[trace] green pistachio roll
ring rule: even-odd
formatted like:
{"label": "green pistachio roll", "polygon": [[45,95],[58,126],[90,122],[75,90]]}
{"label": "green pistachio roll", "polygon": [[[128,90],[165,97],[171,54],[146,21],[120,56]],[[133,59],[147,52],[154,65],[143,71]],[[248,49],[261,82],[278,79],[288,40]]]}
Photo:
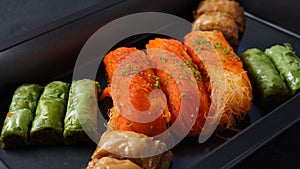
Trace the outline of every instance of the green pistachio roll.
{"label": "green pistachio roll", "polygon": [[64,131],[63,135],[64,139],[64,143],[68,145],[80,142],[90,142],[91,140],[86,133],[91,134],[95,136],[97,135],[96,123],[98,106],[97,105],[99,90],[99,83],[95,81],[87,79],[81,80],[74,80],[71,85],[68,102],[67,110],[66,115],[64,121]]}
{"label": "green pistachio roll", "polygon": [[18,87],[15,91],[13,95],[11,103],[9,108],[9,112],[8,112],[3,125],[0,139],[3,149],[18,147],[24,146],[29,143],[29,133],[32,121],[34,117],[37,104],[41,92],[43,88],[42,86],[35,84],[25,84]]}
{"label": "green pistachio roll", "polygon": [[245,51],[242,55],[242,60],[245,68],[250,78],[253,88],[254,94],[260,105],[265,108],[273,108],[284,102],[288,98],[290,94],[286,84],[274,65],[267,55],[262,51],[256,48],[252,48]]}
{"label": "green pistachio roll", "polygon": [[265,50],[265,52],[270,58],[276,67],[277,69],[284,78],[290,91],[292,95],[300,91],[300,59],[297,57],[290,44],[287,43],[283,45],[285,46],[280,45],[276,45],[271,47],[271,48]]}
{"label": "green pistachio roll", "polygon": [[36,111],[36,115],[33,121],[32,126],[30,133],[30,139],[33,144],[42,144],[44,145],[61,143],[63,141],[62,137],[63,131],[63,122],[65,114],[66,108],[69,89],[69,84],[59,81],[54,81],[45,86],[44,90],[38,102]]}

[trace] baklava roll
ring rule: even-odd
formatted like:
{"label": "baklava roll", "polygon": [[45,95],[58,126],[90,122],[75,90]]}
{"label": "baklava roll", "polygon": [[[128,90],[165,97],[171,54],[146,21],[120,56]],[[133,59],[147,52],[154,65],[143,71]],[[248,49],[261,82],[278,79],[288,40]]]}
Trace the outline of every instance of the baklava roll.
{"label": "baklava roll", "polygon": [[290,95],[289,90],[284,80],[280,75],[276,68],[268,56],[262,51],[256,48],[252,48],[245,51],[242,55],[242,60],[249,76],[257,99],[260,106],[269,109],[273,108],[278,105],[285,101]]}
{"label": "baklava roll", "polygon": [[[70,90],[66,115],[64,121],[64,130],[63,135],[64,139],[64,143],[68,145],[80,142],[90,142],[91,140],[86,133],[87,132],[97,134],[96,124],[97,112],[97,106],[98,96],[100,88],[99,83],[93,80],[87,79],[83,79],[81,80],[75,80],[72,82]],[[86,129],[87,131],[83,130]]]}
{"label": "baklava roll", "polygon": [[63,141],[62,137],[63,133],[63,122],[66,108],[69,89],[69,84],[64,82],[58,81],[54,81],[45,86],[44,90],[38,102],[36,112],[36,116],[34,119],[30,133],[31,140],[32,144],[42,144],[44,145],[61,143]]}
{"label": "baklava roll", "polygon": [[37,103],[41,92],[43,88],[42,86],[35,84],[25,84],[18,87],[15,91],[10,105],[9,110],[5,119],[1,134],[1,138],[0,138],[3,149],[9,148],[20,147],[25,145],[29,143],[28,135],[29,133],[32,121],[34,119]]}
{"label": "baklava roll", "polygon": [[290,44],[287,43],[283,45],[277,45],[273,46],[270,48],[265,50],[265,52],[270,58],[280,73],[284,78],[287,84],[292,95],[293,95],[300,91],[300,60],[293,50]]}

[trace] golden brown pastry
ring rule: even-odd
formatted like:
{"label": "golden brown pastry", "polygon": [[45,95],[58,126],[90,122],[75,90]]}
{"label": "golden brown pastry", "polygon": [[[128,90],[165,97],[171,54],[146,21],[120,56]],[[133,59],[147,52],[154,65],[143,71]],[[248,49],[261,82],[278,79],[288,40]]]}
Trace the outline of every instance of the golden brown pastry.
{"label": "golden brown pastry", "polygon": [[195,12],[195,18],[196,18],[201,15],[208,12],[219,12],[226,13],[232,16],[238,27],[238,31],[240,32],[244,32],[245,22],[244,10],[240,5],[239,3],[235,1],[223,0],[205,0],[200,2],[198,7],[196,11]]}
{"label": "golden brown pastry", "polygon": [[245,29],[245,18],[243,6],[242,8],[239,3],[235,1],[225,0],[205,0],[200,2],[194,14],[195,19],[193,25],[193,31],[198,30],[208,31],[217,30],[222,32],[226,39],[232,46],[238,46],[238,41],[242,35]]}
{"label": "golden brown pastry", "polygon": [[137,165],[129,160],[120,160],[115,158],[109,157],[104,157],[100,159],[94,159],[91,161],[89,163],[86,169],[143,169]]}
{"label": "golden brown pastry", "polygon": [[153,140],[153,137],[149,137],[145,135],[130,131],[120,131],[115,130],[113,131],[107,131],[102,135],[96,150],[95,151],[92,156],[92,159],[88,165],[87,169],[98,169],[97,167],[105,166],[110,169],[115,167],[119,165],[123,165],[123,168],[131,168],[131,166],[136,168],[151,169],[166,169],[170,167],[172,157],[172,153],[167,150],[166,144],[158,140]]}
{"label": "golden brown pastry", "polygon": [[198,16],[196,20],[194,21],[192,29],[194,31],[198,30],[207,31],[214,30],[218,30],[222,32],[226,39],[231,45],[236,46],[238,45],[238,28],[232,16],[227,13],[219,12],[208,12],[207,13],[203,13],[203,14]]}

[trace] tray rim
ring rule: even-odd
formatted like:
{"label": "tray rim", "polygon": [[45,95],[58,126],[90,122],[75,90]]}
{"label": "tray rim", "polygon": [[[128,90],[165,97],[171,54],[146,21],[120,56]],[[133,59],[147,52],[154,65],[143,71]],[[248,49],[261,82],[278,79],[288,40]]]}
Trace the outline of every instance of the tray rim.
{"label": "tray rim", "polygon": [[35,29],[31,30],[26,33],[22,35],[16,36],[15,38],[6,40],[2,42],[0,42],[0,52],[2,52],[8,49],[18,45],[35,38],[64,26],[72,23],[98,12],[105,9],[120,4],[118,3],[122,3],[127,0],[111,0],[109,1],[105,1],[105,5],[99,3],[78,11],[67,16],[61,18],[57,20],[41,26]]}

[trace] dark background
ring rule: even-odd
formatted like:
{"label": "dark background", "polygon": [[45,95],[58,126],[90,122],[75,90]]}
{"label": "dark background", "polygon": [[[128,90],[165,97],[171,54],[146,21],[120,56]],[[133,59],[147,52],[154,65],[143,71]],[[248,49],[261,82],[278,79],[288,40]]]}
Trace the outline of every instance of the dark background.
{"label": "dark background", "polygon": [[[62,18],[79,11],[105,1],[105,0],[31,0],[0,0],[0,21],[1,25],[0,30],[0,43],[19,36],[39,28],[40,27]],[[281,27],[289,30],[300,35],[300,23],[299,0],[239,0],[239,1],[246,11]]]}
{"label": "dark background", "polygon": [[[47,0],[43,1],[37,0],[29,0],[25,1],[21,0],[0,0],[0,43],[13,39],[18,38],[23,35],[39,29],[41,27],[70,15],[74,13],[100,3],[104,0]],[[258,169],[265,168],[292,169],[300,168],[300,123],[297,123],[275,138],[270,142],[238,164],[233,168],[240,169]],[[300,36],[300,13],[299,8],[300,4],[300,0],[258,0],[254,1],[248,0],[240,0],[240,2],[246,11],[254,15],[289,31],[296,36]]]}

